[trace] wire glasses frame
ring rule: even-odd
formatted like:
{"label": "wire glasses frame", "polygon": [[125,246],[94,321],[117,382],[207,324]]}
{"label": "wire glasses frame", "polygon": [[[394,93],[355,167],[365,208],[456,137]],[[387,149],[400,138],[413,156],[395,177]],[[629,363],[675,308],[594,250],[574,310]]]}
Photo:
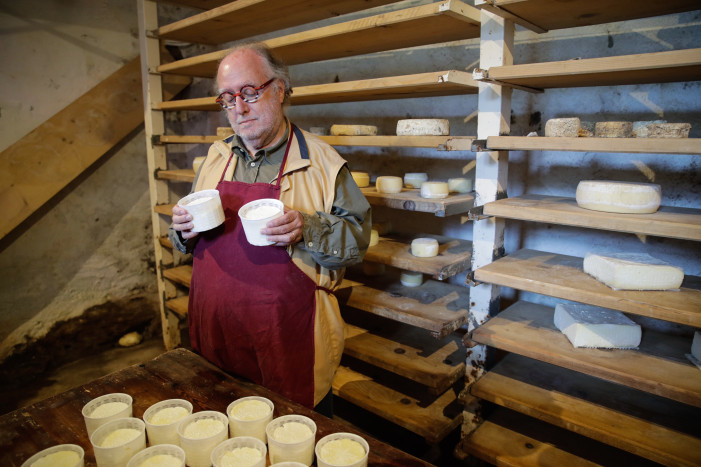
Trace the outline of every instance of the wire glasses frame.
{"label": "wire glasses frame", "polygon": [[240,96],[243,101],[247,103],[254,103],[260,98],[262,93],[275,79],[274,77],[261,85],[256,87],[249,85],[243,86],[238,93],[234,93],[227,91],[220,94],[216,99],[216,103],[226,110],[232,109],[236,107],[236,98]]}

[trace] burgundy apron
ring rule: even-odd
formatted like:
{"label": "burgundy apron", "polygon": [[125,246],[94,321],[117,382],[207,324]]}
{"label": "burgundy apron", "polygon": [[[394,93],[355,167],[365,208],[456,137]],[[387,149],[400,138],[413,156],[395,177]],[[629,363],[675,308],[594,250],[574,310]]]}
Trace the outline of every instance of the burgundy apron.
{"label": "burgundy apron", "polygon": [[314,406],[314,328],[316,283],[293,263],[285,248],[274,246],[253,246],[248,243],[238,215],[239,208],[251,200],[280,197],[280,183],[293,137],[291,133],[276,184],[232,182],[222,180],[233,157],[232,153],[217,186],[225,213],[225,223],[212,231],[202,232],[193,253],[193,270],[189,301],[189,332],[193,348],[210,361],[226,371],[249,379],[310,408]]}

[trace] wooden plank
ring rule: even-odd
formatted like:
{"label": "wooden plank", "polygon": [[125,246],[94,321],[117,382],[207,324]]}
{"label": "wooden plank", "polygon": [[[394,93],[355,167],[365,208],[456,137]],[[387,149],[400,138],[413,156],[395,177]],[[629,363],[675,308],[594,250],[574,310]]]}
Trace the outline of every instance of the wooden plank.
{"label": "wooden plank", "polygon": [[176,22],[158,28],[158,34],[161,39],[167,39],[206,44],[218,44],[247,38],[346,14],[387,4],[395,0],[365,0],[361,2],[354,0],[335,0],[331,2],[320,2],[313,0],[239,0],[229,2],[217,8],[197,14]]}
{"label": "wooden plank", "polygon": [[[479,37],[479,12],[474,8],[456,0],[446,2],[434,3],[378,15],[270,39],[264,41],[287,65],[291,65],[404,48]],[[187,58],[170,64],[160,65],[157,70],[162,73],[182,74],[192,76],[211,77],[215,75],[218,61],[228,53],[227,49]]]}
{"label": "wooden plank", "polygon": [[[0,202],[3,206],[3,220],[0,226],[0,238],[5,236],[85,171],[144,121],[141,87],[140,61],[138,57],[132,60],[8,148],[0,154]],[[175,92],[183,89],[187,83],[175,84]]]}
{"label": "wooden plank", "polygon": [[491,67],[488,71],[488,78],[502,84],[528,87],[537,89],[624,85],[667,82],[697,81],[701,75],[701,48],[630,55],[536,63]]}
{"label": "wooden plank", "polygon": [[685,357],[691,347],[691,338],[661,333],[646,329],[638,350],[575,348],[564,335],[553,324],[553,308],[526,302],[517,302],[475,330],[471,335],[474,341],[556,365],[701,408],[701,371]]}
{"label": "wooden plank", "polygon": [[427,280],[419,287],[405,287],[391,274],[367,278],[348,272],[354,277],[361,277],[367,285],[355,280],[345,279],[335,294],[342,305],[348,306],[396,321],[415,326],[429,331],[437,338],[444,338],[468,321],[469,292],[467,288],[437,281]]}
{"label": "wooden plank", "polygon": [[224,139],[220,137],[215,135],[159,135],[158,137],[160,144],[211,144],[218,140]]}
{"label": "wooden plank", "polygon": [[215,8],[226,4],[231,2],[231,0],[159,0],[159,3],[166,3],[186,6],[199,9],[204,10]]}
{"label": "wooden plank", "polygon": [[333,394],[398,425],[424,438],[430,443],[438,443],[448,434],[460,424],[462,417],[461,407],[456,402],[457,397],[453,390],[447,391],[427,405],[415,398],[383,385],[362,374],[356,372],[342,365],[337,371],[332,384]]}
{"label": "wooden plank", "polygon": [[508,198],[485,204],[483,212],[486,215],[531,221],[633,233],[691,240],[701,241],[701,209],[670,207],[662,206],[657,212],[649,214],[624,214],[596,211],[580,208],[575,199],[570,198],[531,194],[527,194],[518,197]]}
{"label": "wooden plank", "polygon": [[528,137],[506,136],[488,136],[487,145],[490,150],[554,151],[566,151],[604,153],[623,153],[672,154],[682,154],[701,155],[701,139],[695,138],[672,139],[668,138],[607,138],[585,137],[578,138],[568,137]]}
{"label": "wooden plank", "polygon": [[443,394],[465,374],[464,352],[460,336],[452,335],[440,340],[432,338],[424,331],[413,327],[400,325],[389,327],[375,327],[369,330],[346,323],[346,332],[344,354],[378,367],[426,386],[432,394]]}
{"label": "wooden plank", "polygon": [[[430,97],[465,94],[475,94],[478,90],[478,86],[470,73],[455,70],[434,72],[333,83],[328,83],[296,87],[290,98],[291,105],[302,105],[407,98]],[[216,96],[164,102],[155,106],[159,110],[198,110],[221,111],[221,107],[215,102]]]}
{"label": "wooden plank", "polygon": [[195,177],[195,173],[193,169],[181,169],[159,170],[156,173],[156,178],[160,180],[180,181],[193,183]]}
{"label": "wooden plank", "polygon": [[614,290],[582,271],[582,258],[524,249],[500,259],[475,271],[476,280],[569,300],[591,304],[625,312],[688,325],[701,328],[701,292],[698,279],[688,275],[679,291],[632,291]]}
{"label": "wooden plank", "polygon": [[[700,9],[697,0],[674,0],[662,2],[655,0],[637,0],[633,2],[612,2],[608,0],[594,0],[574,2],[565,2],[558,0],[475,0],[475,6],[479,8],[485,8],[494,13],[509,17],[517,23],[528,27],[528,23],[537,25],[543,31],[592,25],[664,15]],[[518,17],[524,21],[517,21]]]}
{"label": "wooden plank", "polygon": [[186,320],[188,315],[189,298],[187,294],[173,299],[167,300],[164,305],[175,314],[177,315],[180,320]]}
{"label": "wooden plank", "polygon": [[665,465],[701,465],[701,424],[697,423],[701,416],[700,409],[632,389],[514,354],[510,354],[475,383],[470,389],[473,395],[570,430]]}
{"label": "wooden plank", "polygon": [[175,204],[174,203],[172,204],[165,204],[154,206],[154,212],[158,213],[163,215],[172,216],[172,209]]}
{"label": "wooden plank", "polygon": [[[470,268],[471,264],[472,242],[464,240],[429,234],[417,234],[411,237],[394,235],[379,238],[378,244],[369,248],[364,260],[384,264],[405,270],[420,272],[431,275],[438,280],[444,280]],[[411,240],[419,237],[434,238],[439,242],[439,252],[437,256],[428,258],[414,256],[411,252]]]}
{"label": "wooden plank", "polygon": [[163,270],[163,274],[164,278],[168,279],[178,284],[185,286],[189,288],[191,283],[192,269],[192,265],[182,265],[179,266]]}
{"label": "wooden plank", "polygon": [[414,211],[432,213],[439,217],[443,217],[451,215],[467,213],[474,205],[474,193],[458,194],[452,194],[443,199],[430,199],[420,197],[420,189],[409,189],[403,188],[400,193],[393,194],[379,193],[374,186],[360,188],[370,204],[376,206],[382,206],[409,211]]}

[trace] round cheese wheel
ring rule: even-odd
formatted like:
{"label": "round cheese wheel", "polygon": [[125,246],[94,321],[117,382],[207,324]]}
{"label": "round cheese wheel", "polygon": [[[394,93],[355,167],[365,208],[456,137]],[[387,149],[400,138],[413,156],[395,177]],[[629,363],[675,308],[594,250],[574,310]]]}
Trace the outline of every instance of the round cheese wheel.
{"label": "round cheese wheel", "polygon": [[378,192],[383,193],[391,194],[396,193],[400,193],[402,189],[403,185],[403,181],[401,177],[393,176],[379,176],[376,180],[376,188]]}
{"label": "round cheese wheel", "polygon": [[421,272],[409,271],[401,271],[400,276],[400,280],[401,284],[405,286],[412,287],[420,286],[423,282],[423,275]]}
{"label": "round cheese wheel", "polygon": [[449,190],[450,192],[463,193],[467,193],[472,191],[473,185],[472,180],[467,178],[451,178],[448,180]]}
{"label": "round cheese wheel", "polygon": [[331,135],[336,136],[372,136],[377,135],[378,130],[377,126],[365,125],[343,125],[335,124],[331,126],[330,131]]}
{"label": "round cheese wheel", "polygon": [[591,210],[618,213],[633,213],[642,214],[656,212],[661,202],[661,187],[657,184],[626,182],[605,181],[585,180],[579,182],[576,192],[576,201],[579,207]]}
{"label": "round cheese wheel", "polygon": [[420,188],[421,184],[429,179],[427,173],[406,173],[404,176],[404,186],[407,188]]}
{"label": "round cheese wheel", "polygon": [[449,194],[449,186],[447,182],[424,182],[421,186],[420,196],[423,198],[436,199],[446,198]]}
{"label": "round cheese wheel", "polygon": [[367,172],[355,171],[351,171],[351,175],[354,180],[358,186],[359,187],[361,188],[369,186],[370,178],[368,173]]}
{"label": "round cheese wheel", "polygon": [[437,256],[439,247],[438,241],[433,238],[422,237],[413,240],[411,244],[411,252],[414,256],[421,257],[432,257]]}
{"label": "round cheese wheel", "polygon": [[371,231],[371,236],[369,246],[371,247],[377,245],[379,241],[379,234],[377,230],[373,229]]}

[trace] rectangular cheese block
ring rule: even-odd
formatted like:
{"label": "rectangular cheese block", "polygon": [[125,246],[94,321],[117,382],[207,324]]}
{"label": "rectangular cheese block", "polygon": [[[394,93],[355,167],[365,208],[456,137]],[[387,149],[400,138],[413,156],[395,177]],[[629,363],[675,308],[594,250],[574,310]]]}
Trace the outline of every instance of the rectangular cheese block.
{"label": "rectangular cheese block", "polygon": [[378,129],[376,126],[368,125],[351,125],[333,124],[330,129],[330,134],[334,136],[374,136],[378,134]]}
{"label": "rectangular cheese block", "polygon": [[554,324],[570,341],[574,347],[609,348],[624,349],[635,348],[639,346],[642,332],[640,326],[631,320],[621,312],[590,305],[576,304],[557,304],[554,315]]}
{"label": "rectangular cheese block", "polygon": [[545,127],[545,137],[578,137],[581,126],[580,119],[576,117],[570,118],[556,118],[547,120]]}
{"label": "rectangular cheese block", "polygon": [[679,289],[684,279],[684,273],[683,269],[662,261],[644,253],[621,253],[599,254],[589,253],[584,257],[583,268],[585,272],[613,289],[622,290],[666,290]]}
{"label": "rectangular cheese block", "polygon": [[633,133],[633,126],[632,122],[624,122],[621,121],[617,122],[596,122],[595,127],[595,137],[624,138],[631,137]]}

